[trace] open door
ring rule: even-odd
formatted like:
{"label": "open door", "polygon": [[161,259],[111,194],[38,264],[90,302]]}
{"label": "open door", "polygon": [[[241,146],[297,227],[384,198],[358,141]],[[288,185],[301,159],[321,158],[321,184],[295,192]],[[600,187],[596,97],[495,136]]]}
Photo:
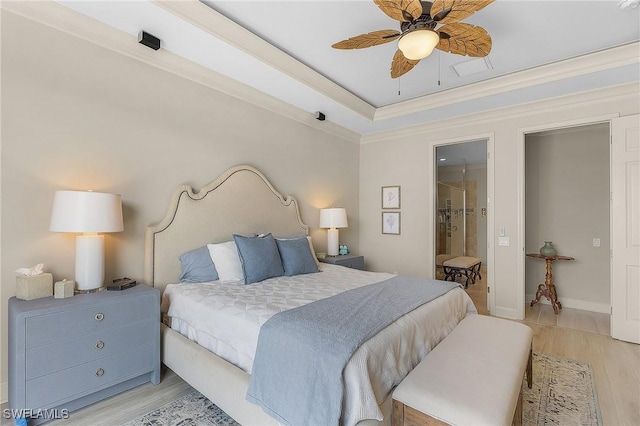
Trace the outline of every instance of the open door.
{"label": "open door", "polygon": [[640,344],[640,115],[612,119],[611,178],[612,201],[611,206],[612,224],[611,236],[612,258],[612,296],[611,337],[618,339]]}

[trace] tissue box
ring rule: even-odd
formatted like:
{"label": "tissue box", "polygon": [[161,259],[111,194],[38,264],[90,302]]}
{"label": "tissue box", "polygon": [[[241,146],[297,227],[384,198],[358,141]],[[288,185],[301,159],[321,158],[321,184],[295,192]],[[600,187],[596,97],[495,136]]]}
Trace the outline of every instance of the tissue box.
{"label": "tissue box", "polygon": [[56,281],[53,291],[53,297],[57,299],[65,299],[69,297],[73,296],[73,290],[76,285],[76,281],[65,280],[60,281]]}
{"label": "tissue box", "polygon": [[56,282],[54,286],[54,298],[58,299],[61,298],[65,298],[72,297],[74,294],[75,281],[69,281],[71,280],[66,280]]}
{"label": "tissue box", "polygon": [[46,297],[49,297],[53,295],[53,277],[51,273],[44,273],[39,275],[29,276],[18,276],[16,279],[16,298],[23,300],[29,300]]}

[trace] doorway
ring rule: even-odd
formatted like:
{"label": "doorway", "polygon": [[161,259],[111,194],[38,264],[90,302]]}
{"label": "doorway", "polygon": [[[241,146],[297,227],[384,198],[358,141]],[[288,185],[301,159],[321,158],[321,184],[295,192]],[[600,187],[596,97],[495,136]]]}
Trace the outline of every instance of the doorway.
{"label": "doorway", "polygon": [[[524,208],[525,287],[525,320],[596,333],[609,335],[610,326],[611,286],[610,275],[610,165],[610,122],[603,122],[529,133],[525,134],[524,159]],[[554,285],[561,308],[554,312],[547,297],[536,295],[537,289],[545,282],[546,266],[544,259],[534,257],[547,242],[551,242],[560,259],[552,262],[551,279]],[[537,300],[533,307],[529,304]]]}
{"label": "doorway", "polygon": [[487,202],[487,140],[472,141],[435,146],[435,157],[436,182],[435,189],[435,252],[436,278],[441,279],[445,278],[443,263],[450,259],[463,256],[477,258],[481,261],[480,277],[475,284],[469,284],[467,291],[471,296],[480,311],[488,313],[490,308],[487,296],[488,269],[487,248],[487,231],[488,225]]}

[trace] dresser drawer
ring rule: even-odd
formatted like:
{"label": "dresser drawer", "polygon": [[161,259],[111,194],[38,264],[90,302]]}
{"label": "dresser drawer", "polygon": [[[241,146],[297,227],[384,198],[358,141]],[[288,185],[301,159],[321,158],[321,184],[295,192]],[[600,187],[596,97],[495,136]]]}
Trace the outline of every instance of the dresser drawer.
{"label": "dresser drawer", "polygon": [[92,304],[86,307],[26,318],[26,349],[94,333],[146,319],[155,317],[157,310],[155,297],[140,297],[123,298],[119,300]]}
{"label": "dresser drawer", "polygon": [[28,380],[80,364],[96,360],[120,353],[156,340],[159,328],[157,321],[149,319],[121,327],[56,343],[39,346],[26,351],[26,379]]}
{"label": "dresser drawer", "polygon": [[59,371],[55,373],[26,381],[26,407],[39,407],[54,406],[80,395],[87,394],[101,390],[115,383],[129,379],[154,370],[157,356],[156,347],[152,342],[129,351]]}
{"label": "dresser drawer", "polygon": [[364,256],[361,256],[350,254],[347,255],[329,256],[319,259],[321,262],[326,263],[333,264],[350,268],[355,269],[364,270]]}
{"label": "dresser drawer", "polygon": [[352,259],[346,259],[343,261],[336,263],[339,265],[344,266],[349,268],[363,270],[364,268],[364,262],[363,257],[356,257]]}

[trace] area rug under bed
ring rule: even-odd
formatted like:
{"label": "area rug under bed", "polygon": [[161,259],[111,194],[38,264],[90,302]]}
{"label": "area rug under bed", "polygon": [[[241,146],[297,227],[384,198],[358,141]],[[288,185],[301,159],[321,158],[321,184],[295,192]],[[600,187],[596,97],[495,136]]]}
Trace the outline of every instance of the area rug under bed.
{"label": "area rug under bed", "polygon": [[[597,426],[602,425],[592,369],[589,364],[552,355],[533,352],[533,385],[531,390],[523,380],[523,422],[524,426],[557,425],[568,426],[572,425]],[[238,424],[222,410],[198,392],[195,391],[122,426],[234,426]]]}

